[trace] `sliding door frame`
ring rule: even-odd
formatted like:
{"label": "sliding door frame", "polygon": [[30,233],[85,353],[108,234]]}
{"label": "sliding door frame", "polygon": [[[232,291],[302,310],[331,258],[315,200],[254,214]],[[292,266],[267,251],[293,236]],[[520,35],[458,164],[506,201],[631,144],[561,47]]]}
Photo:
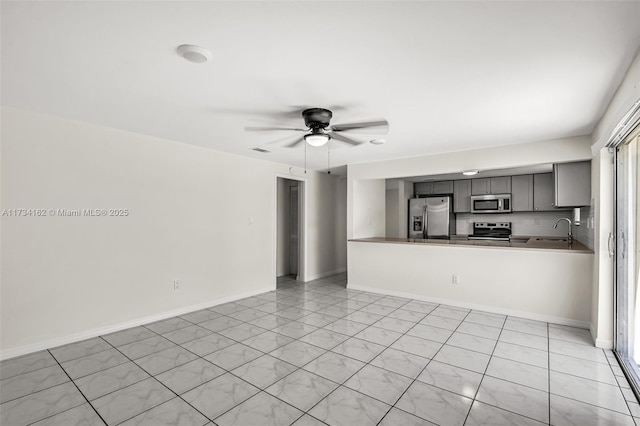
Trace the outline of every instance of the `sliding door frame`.
{"label": "sliding door frame", "polygon": [[[633,328],[638,321],[634,318],[636,307],[632,313],[629,306],[635,306],[637,298],[636,293],[640,288],[631,289],[627,287],[633,282],[629,278],[629,274],[635,274],[634,267],[629,261],[629,238],[637,238],[635,229],[626,229],[626,224],[630,223],[628,215],[635,214],[630,202],[637,201],[629,197],[629,173],[630,155],[628,147],[633,140],[640,137],[640,125],[630,132],[623,142],[614,147],[614,177],[613,182],[614,206],[613,224],[615,247],[613,275],[614,283],[614,353],[636,397],[640,400],[640,368],[629,352],[629,345],[636,343],[629,340],[630,325]],[[640,165],[636,161],[636,177]],[[638,193],[637,187],[640,183],[636,182],[636,198]],[[637,228],[640,224],[635,223],[635,228]],[[635,262],[640,261],[636,257]],[[640,354],[636,354],[640,359]]]}

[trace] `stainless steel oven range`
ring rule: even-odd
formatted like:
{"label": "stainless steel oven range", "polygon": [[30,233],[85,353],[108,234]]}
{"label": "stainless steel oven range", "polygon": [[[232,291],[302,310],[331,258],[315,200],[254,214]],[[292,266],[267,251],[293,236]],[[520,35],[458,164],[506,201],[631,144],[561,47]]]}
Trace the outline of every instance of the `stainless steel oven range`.
{"label": "stainless steel oven range", "polygon": [[509,241],[512,231],[510,222],[473,222],[473,234],[468,237],[469,240],[481,240],[504,241]]}

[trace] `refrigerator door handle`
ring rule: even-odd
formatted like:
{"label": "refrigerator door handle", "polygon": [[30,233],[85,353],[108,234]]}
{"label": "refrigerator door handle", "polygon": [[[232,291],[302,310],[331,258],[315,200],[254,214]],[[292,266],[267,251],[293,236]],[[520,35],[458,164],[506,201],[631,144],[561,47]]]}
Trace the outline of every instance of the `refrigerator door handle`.
{"label": "refrigerator door handle", "polygon": [[423,209],[423,228],[422,232],[423,236],[423,239],[426,239],[427,233],[427,222],[428,218],[427,213],[427,205],[425,205]]}

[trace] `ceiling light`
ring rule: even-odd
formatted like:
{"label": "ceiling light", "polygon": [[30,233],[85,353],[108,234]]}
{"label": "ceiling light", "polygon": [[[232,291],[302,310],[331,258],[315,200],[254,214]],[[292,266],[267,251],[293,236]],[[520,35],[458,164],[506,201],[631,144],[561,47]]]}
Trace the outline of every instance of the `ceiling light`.
{"label": "ceiling light", "polygon": [[376,145],[381,145],[385,143],[386,143],[386,139],[374,139],[369,141],[371,142],[369,143]]}
{"label": "ceiling light", "polygon": [[304,136],[305,141],[310,145],[316,147],[322,146],[328,142],[330,138],[329,135],[322,133],[313,133]]}
{"label": "ceiling light", "polygon": [[470,170],[462,172],[462,174],[467,176],[471,176],[475,175],[479,173],[479,170]]}
{"label": "ceiling light", "polygon": [[177,50],[178,54],[188,61],[195,63],[204,63],[210,60],[212,57],[211,53],[206,49],[202,47],[194,45],[185,44],[178,47]]}

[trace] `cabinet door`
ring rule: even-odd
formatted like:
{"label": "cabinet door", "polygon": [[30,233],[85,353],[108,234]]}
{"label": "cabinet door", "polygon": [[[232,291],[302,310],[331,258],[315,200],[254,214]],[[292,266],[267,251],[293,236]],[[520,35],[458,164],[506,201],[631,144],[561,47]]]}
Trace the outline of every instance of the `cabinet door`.
{"label": "cabinet door", "polygon": [[472,195],[485,195],[490,193],[490,178],[481,178],[479,179],[471,179],[472,185]]}
{"label": "cabinet door", "polygon": [[534,184],[533,188],[534,192],[534,211],[547,211],[556,210],[554,204],[554,181],[552,173],[534,174]]}
{"label": "cabinet door", "polygon": [[452,194],[454,193],[453,182],[454,181],[438,181],[433,183],[433,194]]}
{"label": "cabinet door", "polygon": [[494,177],[490,179],[490,190],[491,194],[506,194],[511,193],[511,176],[507,176],[503,177]]}
{"label": "cabinet door", "polygon": [[564,163],[554,164],[555,200],[556,207],[577,207],[590,205],[591,191],[591,161],[584,161],[582,162]]}
{"label": "cabinet door", "polygon": [[428,195],[433,194],[433,182],[420,182],[414,184],[414,192],[416,196],[419,195]]}
{"label": "cabinet door", "polygon": [[512,210],[514,212],[518,212],[533,211],[533,202],[534,198],[533,191],[533,175],[518,175],[511,178]]}
{"label": "cabinet door", "polygon": [[471,210],[470,195],[471,197],[471,180],[457,180],[453,182],[454,190],[454,213],[469,213]]}

